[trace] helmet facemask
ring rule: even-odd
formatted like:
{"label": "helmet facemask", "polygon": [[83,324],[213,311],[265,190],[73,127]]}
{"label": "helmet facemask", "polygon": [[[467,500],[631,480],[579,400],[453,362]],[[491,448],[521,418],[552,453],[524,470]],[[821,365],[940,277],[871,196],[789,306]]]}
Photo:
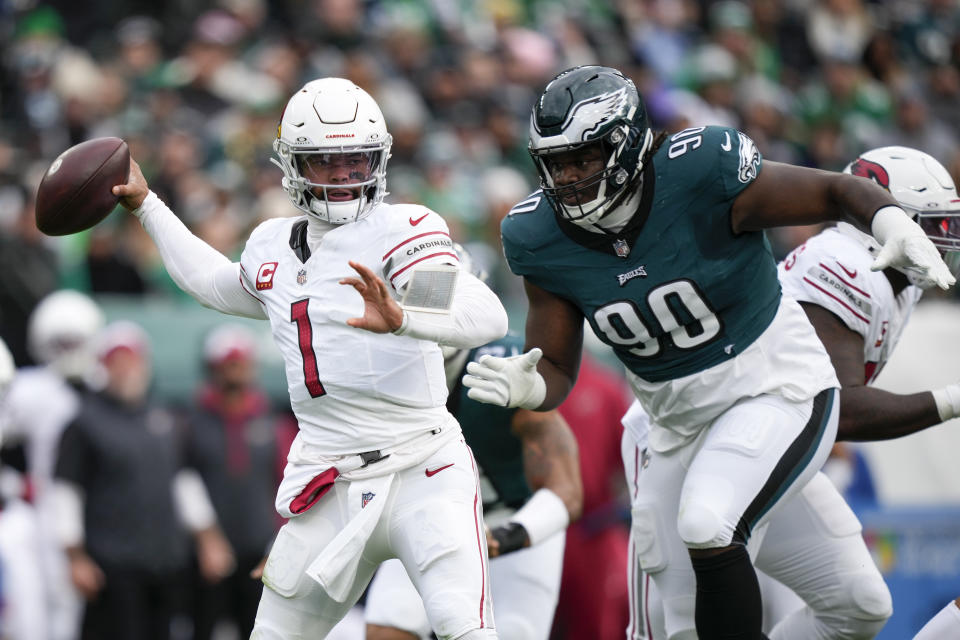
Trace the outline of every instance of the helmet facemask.
{"label": "helmet facemask", "polygon": [[[595,224],[604,216],[615,209],[632,191],[640,175],[640,157],[649,145],[650,131],[646,132],[648,139],[639,152],[634,148],[631,154],[631,134],[636,135],[625,126],[611,130],[606,137],[582,143],[530,150],[539,172],[544,194],[556,211],[569,221],[581,224]],[[582,162],[596,165],[597,170],[571,183],[559,184],[564,165]]]}
{"label": "helmet facemask", "polygon": [[[293,148],[277,140],[274,146],[280,161],[273,160],[284,172],[282,186],[296,206],[307,213],[327,222],[338,224],[352,222],[363,218],[374,205],[382,201],[386,191],[386,162],[389,156],[389,141],[384,145],[330,148]],[[320,165],[345,165],[351,167],[346,181],[334,183],[313,181],[309,179],[311,164],[319,174]],[[343,191],[350,191],[352,197],[341,199]]]}
{"label": "helmet facemask", "polygon": [[908,209],[908,213],[916,213],[915,219],[924,231],[927,236],[942,254],[960,251],[960,213],[953,211],[931,211],[915,212]]}

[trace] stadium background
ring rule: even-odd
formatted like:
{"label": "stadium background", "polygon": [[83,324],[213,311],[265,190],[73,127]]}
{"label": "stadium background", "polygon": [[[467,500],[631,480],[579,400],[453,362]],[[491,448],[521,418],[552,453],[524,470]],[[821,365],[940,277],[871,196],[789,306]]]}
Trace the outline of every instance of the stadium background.
{"label": "stadium background", "polygon": [[[499,221],[511,205],[535,187],[535,174],[524,147],[529,108],[545,81],[562,68],[591,62],[617,66],[638,83],[656,129],[717,124],[739,127],[753,138],[766,158],[837,171],[862,150],[888,144],[905,144],[931,153],[960,178],[960,8],[955,0],[872,2],[861,0],[764,0],[715,2],[688,0],[248,0],[147,2],[6,0],[0,4],[0,329],[20,365],[30,364],[24,340],[26,319],[42,295],[64,286],[92,293],[110,317],[141,322],[153,340],[156,396],[169,403],[188,401],[200,373],[199,340],[222,317],[186,298],[167,277],[150,242],[133,217],[116,212],[92,231],[64,238],[44,238],[33,225],[33,197],[42,172],[64,148],[94,136],[115,135],[127,140],[153,188],[200,237],[235,259],[250,229],[267,217],[296,214],[279,187],[280,172],[268,162],[279,113],[288,95],[310,78],[331,75],[348,77],[369,91],[381,105],[395,142],[388,172],[389,202],[421,202],[445,216],[455,237],[485,264],[511,313],[511,327],[523,329],[523,290],[503,265],[498,238]],[[880,638],[907,638],[947,600],[960,594],[960,469],[955,425],[893,442],[862,447],[876,485],[878,504],[858,507],[870,542],[894,592],[895,614]],[[927,295],[879,384],[894,391],[912,391],[956,381],[958,309],[954,293]],[[285,400],[285,381],[266,324],[250,323],[261,334],[262,380],[277,400]],[[793,229],[770,234],[779,258],[816,229]],[[592,344],[599,358],[612,365],[609,354]]]}

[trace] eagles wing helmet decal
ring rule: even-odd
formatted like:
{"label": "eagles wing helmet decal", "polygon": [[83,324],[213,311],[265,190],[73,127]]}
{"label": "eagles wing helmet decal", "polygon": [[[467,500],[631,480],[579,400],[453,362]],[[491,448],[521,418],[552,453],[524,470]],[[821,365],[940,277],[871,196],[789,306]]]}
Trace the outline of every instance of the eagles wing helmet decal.
{"label": "eagles wing helmet decal", "polygon": [[578,103],[572,108],[560,130],[565,131],[580,115],[597,114],[594,127],[581,133],[581,140],[587,140],[589,134],[595,131],[622,111],[628,101],[625,87],[616,91],[595,96]]}

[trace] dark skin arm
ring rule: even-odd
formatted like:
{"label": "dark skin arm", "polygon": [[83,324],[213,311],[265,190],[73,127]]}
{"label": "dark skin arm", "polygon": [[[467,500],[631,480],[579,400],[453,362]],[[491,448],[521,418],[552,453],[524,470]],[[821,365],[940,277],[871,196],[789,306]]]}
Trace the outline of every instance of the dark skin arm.
{"label": "dark skin arm", "polygon": [[803,308],[830,356],[841,385],[840,415],[837,441],[872,441],[893,439],[920,431],[941,422],[932,393],[926,392],[904,395],[896,394],[864,385],[863,336],[849,329],[835,314],[817,305],[801,302]]}
{"label": "dark skin arm", "polygon": [[[767,161],[757,177],[734,201],[731,211],[732,230],[737,233],[781,226],[805,225],[845,218],[868,231],[873,215],[880,207],[898,204],[883,188],[869,180],[846,174],[811,169]],[[546,384],[546,397],[539,410],[555,409],[565,398],[575,382],[582,344],[583,317],[578,308],[568,301],[525,281],[529,310],[526,328],[527,348],[540,347],[544,355],[537,367]]]}
{"label": "dark skin arm", "polygon": [[807,168],[769,161],[765,161],[756,179],[737,196],[731,210],[731,226],[735,233],[785,226],[806,225],[835,220],[844,220],[852,223],[869,233],[873,214],[885,205],[899,205],[887,191],[872,181],[852,175]]}
{"label": "dark skin arm", "polygon": [[[583,501],[583,489],[579,467],[578,447],[575,437],[563,417],[556,411],[543,412],[518,409],[512,418],[511,431],[522,443],[524,471],[528,485],[533,491],[543,488],[548,488],[561,498],[568,511],[570,522],[577,520],[582,513]],[[493,537],[488,537],[488,550],[492,558],[499,554],[499,543]],[[524,547],[531,546],[528,538]]]}
{"label": "dark skin arm", "polygon": [[574,385],[579,367],[583,340],[583,316],[578,308],[568,301],[524,280],[529,307],[526,325],[526,351],[538,346],[543,352],[543,357],[538,364],[537,370],[543,376],[546,386],[546,397],[538,409],[544,411],[556,408],[567,396]]}

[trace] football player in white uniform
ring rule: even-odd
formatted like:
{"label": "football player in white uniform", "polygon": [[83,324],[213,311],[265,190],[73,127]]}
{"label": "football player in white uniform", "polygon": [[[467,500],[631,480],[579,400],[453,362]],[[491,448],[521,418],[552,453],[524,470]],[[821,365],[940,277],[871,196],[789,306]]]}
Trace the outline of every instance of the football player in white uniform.
{"label": "football player in white uniform", "polygon": [[[325,78],[311,81],[291,97],[283,113],[274,145],[285,191],[302,216],[267,220],[251,233],[239,263],[233,263],[193,235],[148,187],[135,161],[127,184],[113,188],[124,206],[133,211],[158,246],[167,270],[179,285],[206,306],[231,314],[270,320],[274,338],[284,358],[290,398],[300,429],[292,446],[277,499],[278,512],[290,520],[279,533],[263,572],[264,589],[252,637],[258,639],[323,638],[358,599],[381,561],[399,557],[423,597],[431,624],[443,638],[473,640],[495,638],[476,468],[456,421],[444,407],[447,393],[439,343],[468,349],[501,337],[507,330],[507,316],[497,296],[471,274],[459,271],[446,224],[439,215],[419,205],[385,205],[386,167],[391,141],[378,105],[366,92],[345,79]],[[446,467],[439,479],[430,472]]]}
{"label": "football player in white uniform", "polygon": [[[9,495],[6,471],[0,465],[0,598],[3,604],[0,608],[0,636],[25,640],[49,640],[46,625],[37,622],[43,620],[48,611],[44,591],[43,571],[37,571],[42,564],[40,540],[41,534],[34,509],[17,494]],[[2,409],[6,392],[15,374],[14,360],[4,341],[0,338],[0,421],[4,416]],[[0,434],[4,431],[0,423]]]}
{"label": "football player in white uniform", "polygon": [[0,408],[0,433],[5,446],[20,443],[24,446],[28,474],[32,485],[37,514],[40,554],[45,597],[45,615],[32,621],[36,633],[42,629],[50,640],[71,640],[76,637],[82,611],[82,599],[72,586],[67,559],[56,535],[58,520],[56,513],[53,475],[60,436],[79,408],[77,390],[82,387],[96,365],[91,342],[104,324],[103,313],[92,299],[78,291],[62,290],[49,294],[36,307],[29,318],[27,335],[28,347],[38,366],[24,368],[18,371]]}
{"label": "football player in white uniform", "polygon": [[[583,498],[576,439],[559,411],[539,412],[480,403],[469,398],[461,382],[466,365],[486,354],[517,355],[522,351],[523,337],[513,334],[473,350],[443,348],[449,396],[447,406],[457,418],[480,468],[484,519],[488,529],[491,585],[501,640],[548,640],[558,599],[563,562],[566,526],[580,516]],[[429,640],[432,631],[419,596],[401,564],[393,559],[380,566],[366,597],[367,640]],[[471,257],[457,244],[462,269],[473,266]],[[482,279],[484,274],[475,268],[470,270]]]}
{"label": "football player in white uniform", "polygon": [[[907,435],[960,415],[960,383],[930,392],[899,395],[870,386],[887,361],[922,293],[910,273],[891,268],[872,272],[870,267],[880,248],[875,239],[843,222],[810,238],[778,265],[778,275],[785,294],[799,301],[829,353],[842,387],[837,440],[881,440]],[[819,638],[874,638],[891,612],[889,595],[860,535],[861,525],[832,484],[820,473],[795,497],[780,507],[751,549],[756,566],[789,587],[809,606],[792,607],[793,612],[775,623],[769,637],[777,640]],[[658,522],[669,522],[677,513],[650,501],[666,477],[641,463],[650,421],[637,404],[624,417],[623,458],[634,495],[632,542],[635,562],[631,562],[631,621],[627,634],[630,640],[692,637],[694,577],[677,535],[665,543]],[[873,180],[889,191],[924,229],[932,242],[943,252],[960,250],[960,201],[948,171],[928,154],[906,147],[884,147],[864,153],[844,171]],[[659,580],[655,589],[646,574],[665,571],[673,577],[670,581]],[[663,584],[672,586],[662,604]],[[764,597],[776,598],[773,592],[764,591]]]}

